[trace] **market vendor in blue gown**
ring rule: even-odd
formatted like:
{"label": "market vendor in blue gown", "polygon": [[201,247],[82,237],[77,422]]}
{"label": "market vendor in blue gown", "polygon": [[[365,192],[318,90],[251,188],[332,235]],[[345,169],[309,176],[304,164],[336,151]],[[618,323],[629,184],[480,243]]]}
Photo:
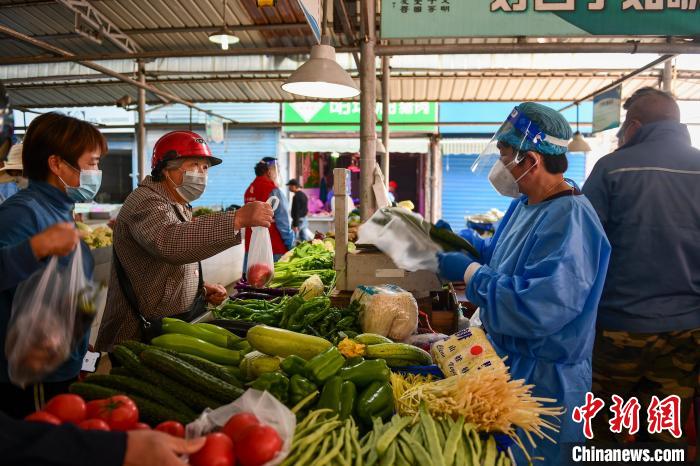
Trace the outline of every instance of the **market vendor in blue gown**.
{"label": "market vendor in blue gown", "polygon": [[469,235],[479,253],[478,259],[459,253],[439,254],[440,275],[449,281],[465,281],[467,299],[479,307],[481,320],[497,352],[505,358],[513,379],[525,379],[528,384],[534,384],[533,395],[555,399],[566,409],[560,420],[560,433],[551,433],[557,444],[540,438],[537,449],[529,451],[531,456],[545,458],[533,464],[563,465],[569,452],[567,443],[584,441],[581,425],[574,423],[571,418],[572,409],[584,403],[585,395],[591,388],[591,359],[595,332],[596,312],[605,279],[611,248],[593,207],[573,182],[564,178],[568,163],[565,155],[572,130],[563,116],[554,110],[539,104],[526,102],[516,107],[471,168],[476,174],[486,176],[499,193],[514,199],[492,238],[483,239],[476,235]]}

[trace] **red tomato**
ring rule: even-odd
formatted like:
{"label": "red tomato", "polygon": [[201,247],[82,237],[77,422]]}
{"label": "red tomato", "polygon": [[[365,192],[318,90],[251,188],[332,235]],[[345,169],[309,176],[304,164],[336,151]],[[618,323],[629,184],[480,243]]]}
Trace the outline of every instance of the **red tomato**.
{"label": "red tomato", "polygon": [[130,429],[138,422],[139,414],[136,404],[126,396],[118,395],[107,399],[93,401],[88,403],[87,408],[88,418],[103,419],[109,425],[112,430],[121,431],[126,431]]}
{"label": "red tomato", "polygon": [[260,288],[264,287],[273,275],[273,271],[267,264],[260,263],[251,265],[248,269],[246,275],[249,284],[255,287]]}
{"label": "red tomato", "polygon": [[238,440],[238,438],[248,427],[260,424],[258,419],[253,413],[238,413],[230,418],[221,431],[225,434],[236,444]]}
{"label": "red tomato", "polygon": [[47,403],[44,410],[49,413],[57,417],[64,422],[78,424],[86,419],[86,403],[80,396],[72,394],[62,394],[54,397]]}
{"label": "red tomato", "polygon": [[94,430],[109,431],[111,430],[108,424],[104,421],[100,419],[87,419],[78,424],[78,427],[85,430]]}
{"label": "red tomato", "polygon": [[176,421],[166,421],[157,425],[154,430],[163,432],[171,435],[176,437],[185,438],[185,427],[180,423]]}
{"label": "red tomato", "polygon": [[139,422],[135,424],[130,430],[151,430],[151,428],[148,424],[141,422]]}
{"label": "red tomato", "polygon": [[190,466],[232,466],[236,463],[232,441],[225,435],[221,433],[213,433],[206,436],[206,443],[199,451],[189,456]]}
{"label": "red tomato", "polygon": [[283,444],[282,440],[276,430],[270,426],[262,425],[257,425],[248,427],[239,438],[236,444],[236,451],[240,465],[245,466],[259,466],[274,458],[281,449]]}
{"label": "red tomato", "polygon": [[52,414],[48,413],[44,411],[38,411],[31,414],[24,418],[28,421],[42,422],[56,425],[60,425],[62,423],[60,419]]}

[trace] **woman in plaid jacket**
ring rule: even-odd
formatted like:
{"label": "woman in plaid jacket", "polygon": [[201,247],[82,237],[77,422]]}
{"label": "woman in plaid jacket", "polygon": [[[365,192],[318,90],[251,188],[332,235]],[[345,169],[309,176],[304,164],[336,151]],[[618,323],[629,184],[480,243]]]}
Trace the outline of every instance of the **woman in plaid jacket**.
{"label": "woman in plaid jacket", "polygon": [[155,144],[152,162],[152,174],[141,182],[138,188],[128,196],[116,220],[114,231],[114,252],[107,303],[96,344],[97,350],[108,351],[116,344],[128,339],[140,338],[145,328],[165,317],[175,316],[189,320],[204,312],[205,301],[217,305],[227,297],[225,288],[221,285],[203,283],[200,262],[240,243],[241,228],[257,226],[269,227],[273,214],[270,206],[262,202],[249,203],[237,211],[216,213],[193,219],[190,203],[200,197],[206,186],[208,169],[222,162],[214,157],[204,140],[198,134],[187,131],[175,131],[165,135]]}

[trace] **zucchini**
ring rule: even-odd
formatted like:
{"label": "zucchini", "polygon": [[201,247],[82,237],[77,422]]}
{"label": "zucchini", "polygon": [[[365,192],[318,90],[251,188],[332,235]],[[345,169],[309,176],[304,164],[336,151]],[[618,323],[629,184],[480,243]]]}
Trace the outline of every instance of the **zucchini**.
{"label": "zucchini", "polygon": [[190,388],[203,390],[214,398],[223,402],[228,403],[238,398],[243,394],[243,390],[219,379],[176,357],[155,349],[150,349],[141,353],[140,358],[146,365],[167,375],[182,383]]}
{"label": "zucchini", "polygon": [[359,343],[366,345],[371,345],[385,343],[394,343],[391,339],[381,335],[369,333],[364,333],[356,336],[353,340]]}
{"label": "zucchini", "polygon": [[254,380],[263,374],[278,371],[280,367],[281,362],[278,357],[266,355],[258,351],[254,351],[247,354],[243,359],[240,366],[240,372],[246,380]]}
{"label": "zucchini", "polygon": [[391,368],[396,368],[412,366],[418,366],[422,365],[413,360],[400,359],[394,358],[384,358],[387,364]]}
{"label": "zucchini", "polygon": [[[210,332],[219,334],[223,336],[228,337],[235,342],[239,342],[243,339],[241,337],[226,329],[213,324],[207,323],[202,322],[202,323],[191,324],[196,327],[201,328]],[[233,349],[238,349],[237,347]]]}
{"label": "zucchini", "polygon": [[291,331],[262,325],[257,325],[248,331],[247,335],[247,339],[251,346],[256,350],[269,355],[278,356],[283,358],[291,355],[296,355],[308,360],[312,358],[332,346],[331,342],[322,338],[310,335],[306,335]]}
{"label": "zucchini", "polygon": [[161,388],[147,382],[129,377],[114,375],[106,375],[96,374],[86,377],[85,382],[101,386],[118,390],[124,390],[129,396],[133,395],[142,396],[166,407],[181,413],[186,414],[193,418],[197,415],[184,403]]}
{"label": "zucchini", "polygon": [[402,343],[384,343],[366,346],[364,357],[371,359],[397,359],[409,361],[414,361],[416,365],[427,365],[432,364],[432,359],[429,353],[415,346]]}
{"label": "zucchini", "polygon": [[213,376],[218,378],[238,388],[243,388],[242,382],[234,376],[228,370],[222,366],[197,356],[184,353],[180,353],[176,356]]}
{"label": "zucchini", "polygon": [[162,388],[173,395],[198,412],[208,407],[213,409],[223,405],[206,394],[200,392],[182,384],[159,372],[143,365],[137,356],[124,346],[118,345],[113,348],[113,355],[136,377]]}
{"label": "zucchini", "polygon": [[162,321],[162,330],[163,334],[175,334],[186,335],[209,343],[222,348],[230,349],[234,349],[234,345],[238,340],[221,334],[213,332],[207,329],[193,325],[181,320],[173,318],[164,318]]}
{"label": "zucchini", "polygon": [[186,353],[201,357],[215,363],[237,366],[240,362],[241,358],[240,352],[220,347],[189,335],[177,334],[163,334],[153,339],[151,343],[156,346],[176,351],[180,353]]}

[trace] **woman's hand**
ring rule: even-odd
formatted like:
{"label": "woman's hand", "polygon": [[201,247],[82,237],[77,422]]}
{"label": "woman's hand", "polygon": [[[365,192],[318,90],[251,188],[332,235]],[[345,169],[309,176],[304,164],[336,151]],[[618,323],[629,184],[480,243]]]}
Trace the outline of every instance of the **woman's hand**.
{"label": "woman's hand", "polygon": [[204,286],[206,293],[205,297],[207,301],[211,304],[215,306],[219,305],[228,298],[228,293],[226,289],[223,285],[219,284],[205,284]]}
{"label": "woman's hand", "polygon": [[263,202],[255,201],[246,204],[235,212],[234,229],[239,230],[243,228],[260,226],[261,227],[269,228],[273,220],[273,212],[272,207],[268,204]]}

